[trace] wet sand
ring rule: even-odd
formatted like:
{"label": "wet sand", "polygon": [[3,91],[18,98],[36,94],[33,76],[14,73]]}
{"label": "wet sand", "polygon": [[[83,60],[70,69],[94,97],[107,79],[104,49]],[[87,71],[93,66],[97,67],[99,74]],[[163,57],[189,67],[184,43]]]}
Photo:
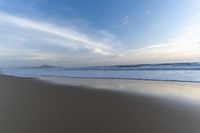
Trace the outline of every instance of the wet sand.
{"label": "wet sand", "polygon": [[[167,100],[156,97],[141,95],[132,93],[130,94],[112,90],[98,89],[83,87],[78,87],[63,85],[57,85],[30,78],[21,78],[6,76],[0,76],[0,132],[3,133],[200,133],[200,112],[199,107],[197,107],[188,103],[183,103],[171,100]],[[161,83],[160,88],[164,89]]]}

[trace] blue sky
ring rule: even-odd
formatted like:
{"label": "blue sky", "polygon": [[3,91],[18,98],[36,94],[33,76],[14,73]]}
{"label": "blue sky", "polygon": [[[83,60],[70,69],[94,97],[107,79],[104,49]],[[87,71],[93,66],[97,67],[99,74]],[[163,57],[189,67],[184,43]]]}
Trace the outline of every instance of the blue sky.
{"label": "blue sky", "polygon": [[120,64],[160,63],[167,62],[177,62],[200,61],[200,41],[199,37],[200,33],[200,0],[155,0],[95,0],[40,0],[0,0],[0,66],[13,66],[36,65],[48,64],[52,65],[73,66],[107,65]]}

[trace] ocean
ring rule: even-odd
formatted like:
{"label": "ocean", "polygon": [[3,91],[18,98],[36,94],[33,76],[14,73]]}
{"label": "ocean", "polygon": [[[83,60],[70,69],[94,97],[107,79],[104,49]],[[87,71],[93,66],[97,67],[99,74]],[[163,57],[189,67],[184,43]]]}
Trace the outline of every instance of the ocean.
{"label": "ocean", "polygon": [[140,80],[148,80],[169,81],[190,82],[200,82],[200,63],[171,63],[169,64],[154,64],[132,65],[126,65],[108,66],[86,67],[67,68],[59,67],[42,66],[40,67],[31,67],[9,68],[4,68],[1,70],[3,74],[22,77],[44,77],[51,76],[58,77],[79,78],[85,78],[106,79],[119,79]]}

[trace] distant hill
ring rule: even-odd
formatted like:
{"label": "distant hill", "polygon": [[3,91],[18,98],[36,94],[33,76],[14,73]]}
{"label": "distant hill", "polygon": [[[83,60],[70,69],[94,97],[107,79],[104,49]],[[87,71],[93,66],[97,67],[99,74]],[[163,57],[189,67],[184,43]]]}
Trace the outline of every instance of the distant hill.
{"label": "distant hill", "polygon": [[64,68],[60,66],[44,65],[40,65],[42,66],[24,66],[19,68]]}

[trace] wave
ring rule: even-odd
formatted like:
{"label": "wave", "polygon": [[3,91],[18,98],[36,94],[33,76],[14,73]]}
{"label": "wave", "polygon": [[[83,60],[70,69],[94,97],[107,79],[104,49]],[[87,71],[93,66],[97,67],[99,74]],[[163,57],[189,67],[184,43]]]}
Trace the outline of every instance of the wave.
{"label": "wave", "polygon": [[186,69],[177,69],[179,70],[171,69],[166,70],[168,69],[163,70],[159,69],[149,70],[151,69],[145,70],[138,69],[140,70],[132,69],[127,70],[122,69],[118,70],[98,69],[72,69],[44,68],[41,69],[37,68],[14,68],[10,69],[3,69],[2,72],[3,74],[16,76],[27,77],[32,77],[53,76],[59,77],[78,78],[84,78],[105,79],[117,79],[138,80],[148,80],[161,81],[182,82],[194,82],[199,83],[200,81],[200,70],[198,69]]}

